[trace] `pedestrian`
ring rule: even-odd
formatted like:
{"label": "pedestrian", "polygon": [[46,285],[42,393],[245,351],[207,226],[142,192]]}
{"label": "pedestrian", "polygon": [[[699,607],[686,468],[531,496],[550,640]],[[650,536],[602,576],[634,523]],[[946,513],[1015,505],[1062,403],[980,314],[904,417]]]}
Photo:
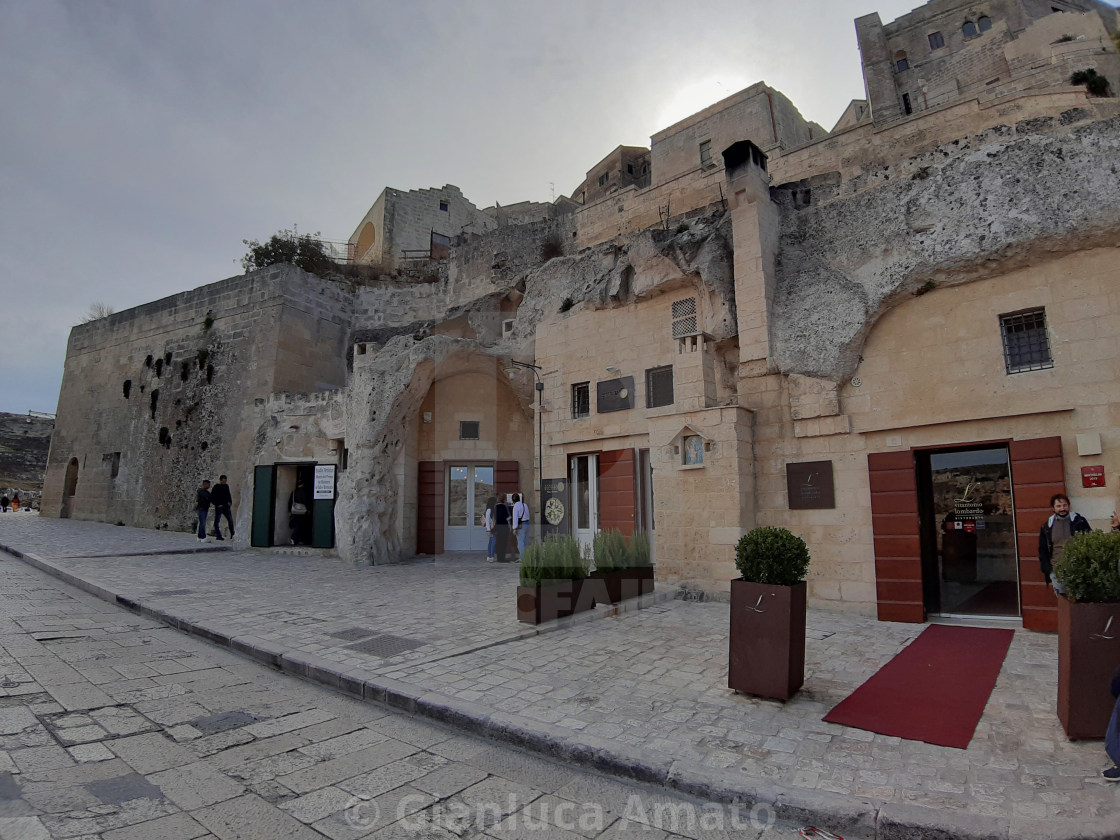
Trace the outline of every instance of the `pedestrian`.
{"label": "pedestrian", "polygon": [[4,494],[0,497],[0,512],[7,512],[9,507],[9,500],[8,495]]}
{"label": "pedestrian", "polygon": [[522,496],[514,494],[512,498],[514,503],[512,513],[512,527],[516,537],[519,554],[524,552],[531,534],[530,514],[529,509]]}
{"label": "pedestrian", "polygon": [[12,497],[11,502],[12,512],[18,512],[20,508],[20,500],[18,492],[15,492]]}
{"label": "pedestrian", "polygon": [[311,498],[303,479],[299,477],[295,491],[290,494],[288,503],[289,511],[289,526],[291,530],[290,545],[296,545],[307,544],[307,528],[310,523],[310,510]]}
{"label": "pedestrian", "polygon": [[210,482],[207,480],[203,480],[201,486],[198,490],[196,496],[196,508],[198,520],[197,538],[199,542],[206,542],[206,522],[209,509],[212,503],[210,488]]}
{"label": "pedestrian", "polygon": [[510,508],[504,501],[498,501],[494,509],[494,529],[496,544],[496,561],[500,563],[508,562],[506,558],[507,552],[507,546],[510,530]]}
{"label": "pedestrian", "polygon": [[1066,543],[1073,536],[1080,533],[1089,533],[1092,529],[1087,520],[1079,514],[1071,511],[1069,497],[1062,493],[1051,496],[1050,505],[1054,512],[1040,528],[1038,552],[1042,574],[1048,585],[1054,585],[1053,562],[1060,557]]}
{"label": "pedestrian", "polygon": [[[1105,780],[1113,782],[1120,782],[1120,665],[1114,671],[1111,678],[1110,689],[1112,695],[1116,700],[1106,734],[1105,746],[1107,755],[1111,759],[1113,766],[1102,771],[1102,775]],[[1116,517],[1113,513],[1113,530],[1120,530],[1116,522]]]}
{"label": "pedestrian", "polygon": [[222,474],[219,479],[219,484],[214,487],[211,494],[211,498],[215,509],[214,528],[214,537],[220,541],[224,539],[220,529],[222,517],[226,518],[228,525],[230,538],[234,538],[234,525],[231,514],[232,498],[226,475]]}
{"label": "pedestrian", "polygon": [[494,512],[497,502],[496,496],[491,496],[487,499],[484,517],[485,530],[488,536],[487,562],[496,562],[496,536],[494,530]]}

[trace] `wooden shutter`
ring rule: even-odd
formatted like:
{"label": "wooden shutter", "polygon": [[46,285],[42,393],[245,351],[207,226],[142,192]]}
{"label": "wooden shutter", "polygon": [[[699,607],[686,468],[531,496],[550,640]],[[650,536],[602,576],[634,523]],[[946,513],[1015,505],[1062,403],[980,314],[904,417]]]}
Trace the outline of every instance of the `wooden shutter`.
{"label": "wooden shutter", "polygon": [[1021,609],[1024,629],[1056,632],[1058,624],[1057,603],[1054,594],[1042,576],[1038,556],[1038,541],[1040,528],[1052,511],[1049,500],[1054,493],[1065,493],[1065,473],[1060,436],[1011,442],[1009,446],[1018,548]]}
{"label": "wooden shutter", "polygon": [[599,476],[600,528],[605,531],[617,528],[624,536],[631,537],[635,530],[635,518],[637,506],[635,465],[636,461],[633,449],[599,452]]}
{"label": "wooden shutter", "polygon": [[875,560],[878,618],[885,621],[924,622],[926,618],[923,595],[919,510],[915,464],[912,451],[884,453],[869,453],[868,459]]}
{"label": "wooden shutter", "polygon": [[444,462],[418,462],[417,521],[417,554],[439,554],[443,552],[444,544]]}

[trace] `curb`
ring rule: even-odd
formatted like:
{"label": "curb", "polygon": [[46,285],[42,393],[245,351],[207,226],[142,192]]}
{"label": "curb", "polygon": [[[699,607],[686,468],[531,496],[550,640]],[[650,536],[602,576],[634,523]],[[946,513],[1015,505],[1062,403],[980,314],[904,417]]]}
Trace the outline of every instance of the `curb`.
{"label": "curb", "polygon": [[[762,779],[736,775],[690,761],[678,761],[641,749],[508,713],[494,711],[481,704],[431,691],[379,674],[355,670],[343,673],[337,663],[311,653],[287,649],[253,635],[238,635],[230,629],[177,616],[85,580],[36,555],[0,545],[0,549],[38,569],[99,598],[287,673],[328,687],[364,701],[381,704],[462,731],[635,782],[653,785],[711,802],[740,807],[769,809],[776,819],[802,825],[823,825],[843,836],[895,840],[1120,840],[1120,829],[1100,820],[1027,820],[956,813],[926,806],[881,802],[822,791],[779,786]],[[511,640],[551,632],[592,619],[590,614],[582,614],[517,633]],[[636,604],[604,611],[603,618],[673,600],[671,590],[634,599]]]}

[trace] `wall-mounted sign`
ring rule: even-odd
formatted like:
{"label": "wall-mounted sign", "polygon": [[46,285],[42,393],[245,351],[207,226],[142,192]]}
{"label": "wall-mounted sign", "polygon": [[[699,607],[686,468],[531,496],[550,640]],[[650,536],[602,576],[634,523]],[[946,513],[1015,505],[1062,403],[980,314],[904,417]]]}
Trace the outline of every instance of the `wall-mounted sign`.
{"label": "wall-mounted sign", "polygon": [[334,499],[335,473],[336,465],[316,465],[314,469],[313,499]]}
{"label": "wall-mounted sign", "polygon": [[1106,487],[1105,470],[1103,465],[1097,465],[1095,466],[1086,466],[1081,468],[1083,487]]}
{"label": "wall-mounted sign", "polygon": [[832,461],[786,463],[789,510],[815,509],[835,509],[835,498]]}
{"label": "wall-mounted sign", "polygon": [[631,409],[634,407],[634,378],[629,376],[615,379],[601,381],[597,383],[597,402],[596,409],[599,414]]}

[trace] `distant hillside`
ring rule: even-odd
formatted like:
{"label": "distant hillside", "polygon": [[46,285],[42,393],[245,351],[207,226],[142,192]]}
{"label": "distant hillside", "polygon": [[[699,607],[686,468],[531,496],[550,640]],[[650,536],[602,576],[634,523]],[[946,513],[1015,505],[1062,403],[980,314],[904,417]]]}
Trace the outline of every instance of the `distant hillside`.
{"label": "distant hillside", "polygon": [[14,490],[37,497],[42,488],[51,436],[54,428],[54,419],[24,414],[13,414],[0,412],[0,490]]}

